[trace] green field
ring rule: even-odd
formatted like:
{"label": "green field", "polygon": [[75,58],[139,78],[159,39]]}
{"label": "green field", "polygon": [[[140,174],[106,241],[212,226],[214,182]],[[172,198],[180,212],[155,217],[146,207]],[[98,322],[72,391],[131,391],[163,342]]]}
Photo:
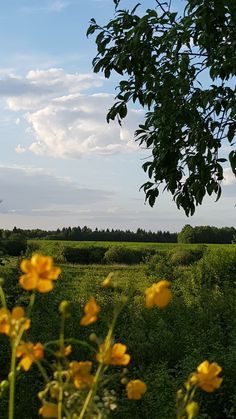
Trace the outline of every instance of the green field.
{"label": "green field", "polygon": [[[107,249],[113,246],[120,246],[125,247],[130,249],[141,250],[149,250],[151,249],[157,252],[164,252],[178,248],[185,249],[194,249],[199,248],[200,244],[190,244],[168,243],[164,243],[124,242],[112,242],[90,241],[81,241],[47,240],[28,240],[29,244],[36,247],[42,254],[50,255],[55,257],[55,256],[59,255],[63,248],[68,246],[77,248],[96,247],[103,247]],[[236,251],[236,244],[225,244],[221,245],[215,244],[202,244],[210,249],[219,248],[229,248]]]}
{"label": "green field", "polygon": [[[63,298],[72,302],[72,314],[66,325],[66,336],[87,339],[91,332],[96,332],[99,337],[104,338],[112,313],[112,308],[116,300],[120,300],[121,295],[129,295],[129,300],[119,317],[115,333],[115,340],[126,344],[132,359],[129,368],[129,378],[141,378],[148,384],[148,391],[142,400],[136,402],[127,400],[124,388],[118,379],[111,384],[116,392],[119,402],[118,410],[110,414],[110,418],[139,419],[175,419],[175,394],[191,371],[195,370],[196,366],[205,359],[218,362],[223,368],[224,385],[213,394],[205,394],[199,390],[200,413],[198,419],[231,419],[236,417],[236,399],[234,391],[236,384],[236,309],[235,301],[236,265],[235,246],[209,246],[210,250],[197,263],[185,265],[169,263],[169,258],[139,265],[96,265],[96,266],[61,264],[62,274],[51,294],[37,295],[32,324],[29,336],[30,340],[44,343],[58,337],[59,324],[58,317],[58,305]],[[36,394],[42,387],[42,382],[37,377],[37,370],[34,365],[29,372],[20,375],[17,381],[17,405],[16,418],[33,419],[38,417],[39,402]],[[146,310],[143,291],[154,282],[160,279],[164,276],[172,281],[173,302],[163,310],[154,309]],[[8,303],[12,307],[17,304],[25,304],[27,292],[22,292],[18,286],[18,258],[12,258],[6,266],[0,267],[0,275],[6,278],[5,288],[9,295]],[[83,306],[90,296],[94,296],[102,309],[97,323],[86,328],[79,327],[79,322],[83,313]],[[102,287],[101,282],[110,271],[117,272],[117,293]],[[45,254],[53,254],[63,242],[36,241],[41,245],[40,251]],[[1,336],[1,343],[5,349],[0,360],[0,369],[2,378],[6,377],[8,353],[6,339]],[[174,248],[179,249],[178,245],[168,244],[125,243],[124,246],[153,247],[167,251]],[[93,355],[83,348],[75,345],[70,359],[89,359],[94,360]],[[0,401],[0,419],[6,419],[6,398]],[[72,245],[91,246],[91,241]],[[196,248],[188,244],[185,249]],[[114,372],[122,369],[114,366]],[[110,246],[111,242],[103,244]]]}

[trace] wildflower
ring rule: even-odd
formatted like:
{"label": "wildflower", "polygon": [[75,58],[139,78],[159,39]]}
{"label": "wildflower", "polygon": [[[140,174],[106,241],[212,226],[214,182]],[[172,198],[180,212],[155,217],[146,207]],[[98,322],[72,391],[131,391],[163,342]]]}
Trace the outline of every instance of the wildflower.
{"label": "wildflower", "polygon": [[134,380],[129,381],[126,387],[128,398],[128,399],[133,400],[137,400],[141,399],[142,395],[147,391],[147,387],[145,383],[142,381],[138,379]]}
{"label": "wildflower", "polygon": [[27,371],[31,368],[32,363],[43,358],[44,354],[44,352],[43,347],[41,343],[34,344],[29,342],[30,343],[23,343],[18,346],[16,351],[16,355],[17,357],[21,357],[21,359],[19,363],[22,368],[26,371]]}
{"label": "wildflower", "polygon": [[91,297],[84,307],[84,311],[85,315],[82,318],[80,322],[80,325],[86,326],[91,324],[97,321],[97,313],[99,313],[101,309],[99,305],[98,305],[93,297]]}
{"label": "wildflower", "polygon": [[40,292],[44,293],[52,290],[53,286],[53,281],[57,279],[61,272],[60,268],[54,266],[52,257],[47,257],[40,255],[36,254],[29,260],[22,260],[20,267],[24,275],[20,275],[20,283],[24,290],[31,290],[35,289]]}
{"label": "wildflower", "polygon": [[58,417],[58,405],[53,403],[45,403],[39,410],[39,414],[44,418],[52,419],[53,418],[57,419]]}
{"label": "wildflower", "polygon": [[159,308],[163,308],[167,306],[172,298],[172,293],[170,289],[169,290],[170,284],[170,282],[166,280],[162,280],[157,283],[153,284],[150,288],[147,288],[145,292],[146,298],[146,306],[147,308],[151,308],[155,305]]}
{"label": "wildflower", "polygon": [[128,365],[130,361],[130,355],[126,353],[127,348],[126,345],[124,345],[120,343],[114,344],[111,348],[111,346],[106,349],[105,347],[105,343],[104,342],[101,346],[100,344],[99,352],[96,357],[97,361],[104,364],[109,365]]}
{"label": "wildflower", "polygon": [[80,389],[81,387],[88,386],[90,387],[92,385],[94,377],[95,376],[91,375],[92,362],[88,361],[80,362],[74,361],[69,364],[70,371],[74,384],[77,389]]}
{"label": "wildflower", "polygon": [[196,372],[194,372],[190,380],[190,382],[203,390],[207,392],[213,392],[215,389],[219,388],[223,380],[222,378],[218,376],[222,370],[222,369],[218,364],[214,362],[210,364],[210,363],[206,360],[199,365]]}
{"label": "wildflower", "polygon": [[0,309],[0,333],[6,334],[6,335],[11,337],[14,338],[17,336],[20,331],[22,332],[29,329],[30,325],[30,319],[26,318],[25,315],[24,309],[21,307],[16,307],[12,310],[11,314],[7,309],[3,308]]}
{"label": "wildflower", "polygon": [[67,345],[69,346],[64,347],[61,349],[55,352],[55,355],[59,357],[65,357],[71,354],[72,350],[72,346],[71,345]]}

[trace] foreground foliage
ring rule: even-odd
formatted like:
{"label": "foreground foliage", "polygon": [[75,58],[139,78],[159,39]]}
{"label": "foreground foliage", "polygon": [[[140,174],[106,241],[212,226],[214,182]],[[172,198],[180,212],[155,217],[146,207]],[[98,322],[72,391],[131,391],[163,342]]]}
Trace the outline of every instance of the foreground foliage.
{"label": "foreground foliage", "polygon": [[[5,297],[1,287],[1,299],[3,307],[0,312],[0,332],[9,338],[11,346],[11,365],[9,377],[1,383],[2,398],[9,388],[9,411],[8,418],[14,418],[15,383],[21,376],[23,370],[27,375],[35,363],[45,381],[45,388],[38,393],[42,405],[39,409],[39,414],[43,417],[62,418],[105,417],[111,414],[120,402],[119,398],[112,388],[114,379],[120,377],[121,383],[125,386],[128,400],[139,400],[146,393],[150,392],[149,385],[138,378],[130,378],[126,366],[130,364],[132,357],[126,344],[114,341],[114,328],[122,307],[132,304],[132,300],[125,298],[120,298],[120,290],[115,273],[109,274],[100,286],[100,290],[110,294],[115,305],[114,312],[105,337],[101,338],[94,333],[90,334],[90,342],[73,337],[69,339],[65,337],[65,323],[71,316],[71,306],[66,300],[62,301],[59,306],[59,312],[61,316],[59,339],[45,343],[38,342],[34,343],[27,337],[31,327],[30,316],[35,304],[36,291],[42,294],[42,298],[47,298],[43,294],[48,293],[52,288],[60,273],[60,269],[54,266],[51,258],[35,255],[29,260],[24,260],[21,264],[21,269],[24,273],[20,277],[20,285],[29,293],[29,302],[26,309],[17,305],[10,312],[7,307]],[[177,394],[177,418],[193,418],[197,415],[198,405],[194,398],[195,392],[198,387],[207,392],[211,392],[220,387],[222,379],[219,375],[222,369],[217,364],[205,361],[200,364],[195,372],[190,374],[183,388]],[[171,284],[168,280],[162,280],[145,289],[146,308],[156,307],[163,310],[172,300]],[[80,319],[80,325],[87,328],[96,323],[103,310],[94,297],[89,297],[84,307],[84,312]],[[73,354],[77,345],[81,359],[75,360]],[[115,372],[118,367],[125,367],[125,369]],[[129,417],[123,411],[122,417]],[[135,298],[132,292],[129,297]],[[19,358],[18,367],[15,363]],[[157,311],[158,318],[161,312]]]}

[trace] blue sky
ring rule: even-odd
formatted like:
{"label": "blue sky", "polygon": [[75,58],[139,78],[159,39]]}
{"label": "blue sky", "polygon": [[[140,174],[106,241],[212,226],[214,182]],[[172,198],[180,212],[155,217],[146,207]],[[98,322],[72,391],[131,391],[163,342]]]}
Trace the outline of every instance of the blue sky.
{"label": "blue sky", "polygon": [[[93,228],[119,228],[136,230],[139,226],[145,229],[179,231],[184,224],[200,225],[235,226],[235,181],[226,167],[223,198],[217,203],[210,199],[189,219],[177,208],[170,195],[163,194],[153,209],[144,204],[144,193],[138,189],[147,179],[141,168],[146,155],[144,151],[138,148],[133,139],[133,132],[143,118],[142,110],[132,108],[121,131],[116,123],[107,125],[105,121],[106,112],[112,103],[116,79],[105,80],[101,75],[93,75],[91,62],[96,52],[94,38],[85,36],[90,18],[95,17],[100,24],[105,23],[113,14],[113,4],[111,0],[9,0],[2,5],[0,20],[0,49],[1,53],[0,72],[0,136],[1,146],[0,169],[0,228],[22,227],[54,229],[61,226],[87,225]],[[136,2],[129,0],[122,0],[126,8]],[[154,4],[153,0],[145,0],[145,8]],[[176,6],[182,7],[183,1],[175,1]]]}

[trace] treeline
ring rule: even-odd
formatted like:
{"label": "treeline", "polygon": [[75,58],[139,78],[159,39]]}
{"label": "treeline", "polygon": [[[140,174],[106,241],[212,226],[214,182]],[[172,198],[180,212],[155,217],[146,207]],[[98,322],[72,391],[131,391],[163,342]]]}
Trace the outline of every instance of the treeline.
{"label": "treeline", "polygon": [[190,225],[185,225],[181,231],[178,235],[178,243],[195,243],[218,244],[228,244],[236,242],[236,229],[233,227],[225,227],[219,228],[212,226],[199,226],[193,227]]}
{"label": "treeline", "polygon": [[146,242],[169,243],[177,243],[177,233],[171,233],[168,231],[158,231],[156,232],[148,231],[138,228],[136,232],[134,232],[129,230],[105,229],[100,230],[96,228],[93,230],[86,226],[82,227],[78,226],[79,227],[63,227],[62,229],[58,229],[54,231],[49,231],[38,229],[22,229],[14,227],[14,230],[0,230],[0,238],[9,239],[12,235],[24,237],[26,239],[35,239],[56,240],[79,241],[102,241],[133,242]]}

